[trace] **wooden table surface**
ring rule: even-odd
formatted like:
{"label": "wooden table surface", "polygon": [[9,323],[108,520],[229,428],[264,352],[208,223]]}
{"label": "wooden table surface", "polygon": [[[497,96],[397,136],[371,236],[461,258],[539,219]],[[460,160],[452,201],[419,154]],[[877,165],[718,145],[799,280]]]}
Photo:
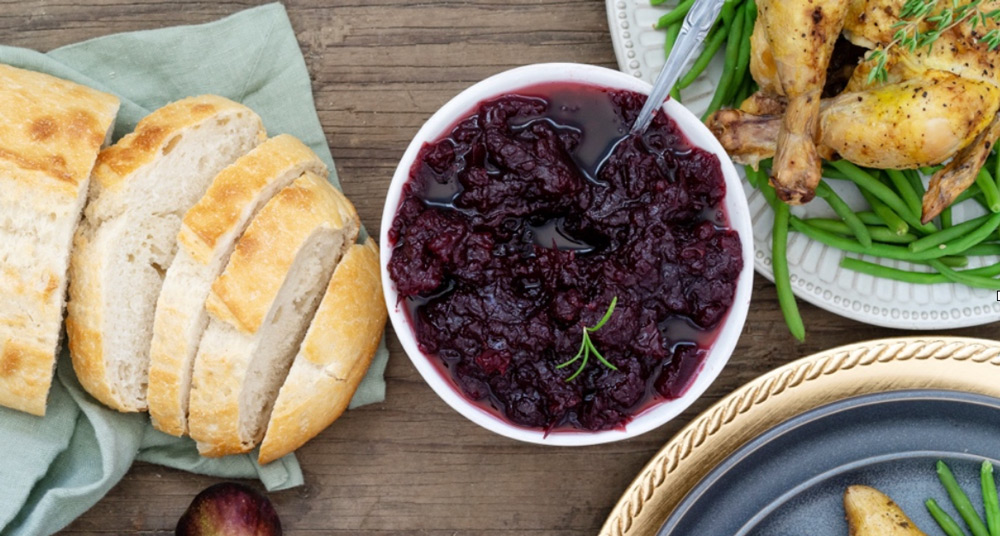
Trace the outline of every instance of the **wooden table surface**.
{"label": "wooden table surface", "polygon": [[[798,345],[788,334],[779,311],[773,286],[757,275],[750,313],[741,341],[727,368],[706,395],[676,420],[641,437],[609,445],[581,448],[550,448],[518,443],[483,430],[449,408],[423,381],[391,333],[386,402],[351,411],[298,452],[307,485],[271,495],[288,534],[428,535],[500,534],[595,535],[617,499],[643,465],[684,424],[728,392],[769,369],[825,348],[867,339],[912,334],[864,325],[803,304],[802,313],[809,329],[807,342]],[[316,104],[344,187],[370,230],[378,232],[384,196],[397,161],[421,124],[455,93],[492,74],[522,64],[559,61],[616,67],[602,0],[455,0],[408,2],[397,0],[295,0],[286,3],[312,78]],[[0,43],[44,51],[76,41],[117,32],[210,21],[254,5],[252,1],[141,2],[133,0],[98,0],[90,2],[0,0]],[[194,494],[218,480],[140,463],[101,501],[66,530],[64,534],[169,534]],[[995,338],[997,324],[955,331],[950,334]]]}

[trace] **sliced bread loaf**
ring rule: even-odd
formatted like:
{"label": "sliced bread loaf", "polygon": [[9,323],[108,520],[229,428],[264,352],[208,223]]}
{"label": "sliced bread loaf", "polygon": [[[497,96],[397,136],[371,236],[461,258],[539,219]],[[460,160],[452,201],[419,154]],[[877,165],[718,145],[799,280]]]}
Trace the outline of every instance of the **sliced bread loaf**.
{"label": "sliced bread loaf", "polygon": [[308,172],[279,193],[261,209],[238,242],[225,270],[213,284],[206,305],[210,318],[196,357],[190,392],[188,425],[190,436],[197,441],[199,452],[207,456],[218,456],[249,451],[260,441],[273,403],[335,266],[348,246],[354,242],[359,230],[359,221],[353,205],[323,178]]}
{"label": "sliced bread loaf", "polygon": [[39,415],[44,415],[60,338],[69,260],[73,236],[85,202],[92,170],[100,148],[109,138],[119,106],[118,98],[52,76],[0,65],[0,298],[0,405]]}
{"label": "sliced bread loaf", "polygon": [[219,173],[205,194],[185,215],[178,236],[178,252],[166,275],[156,307],[151,346],[148,394],[149,411],[155,428],[178,437],[187,431],[187,410],[190,381],[195,355],[208,320],[204,305],[212,284],[222,271],[229,259],[236,242],[259,209],[280,190],[307,171],[326,177],[327,168],[310,149],[292,135],[280,135],[265,142]]}
{"label": "sliced bread loaf", "polygon": [[336,268],[274,405],[259,452],[259,463],[266,464],[295,450],[326,428],[344,412],[370,365],[385,326],[387,315],[382,288],[377,244],[370,237],[365,244],[353,244]]}
{"label": "sliced bread loaf", "polygon": [[260,118],[249,108],[215,95],[187,98],[163,107],[140,121],[135,131],[100,153],[91,186],[91,200],[75,238],[71,266],[70,298],[66,325],[73,364],[81,384],[99,401],[121,411],[145,411],[149,351],[155,308],[165,274],[173,259],[182,217],[202,196],[212,180],[221,170],[262,142],[266,137]]}

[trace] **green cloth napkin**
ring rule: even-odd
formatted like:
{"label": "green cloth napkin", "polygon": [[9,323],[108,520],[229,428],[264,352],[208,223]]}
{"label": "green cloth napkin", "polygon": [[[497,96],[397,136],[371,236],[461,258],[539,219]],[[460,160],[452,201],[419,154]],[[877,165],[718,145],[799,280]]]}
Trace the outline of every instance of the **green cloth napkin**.
{"label": "green cloth napkin", "polygon": [[[131,131],[139,119],[163,105],[186,96],[214,93],[248,105],[261,115],[269,134],[290,133],[305,141],[331,168],[331,182],[340,187],[327,143],[314,107],[309,76],[288,16],[281,4],[272,4],[241,12],[214,23],[108,36],[54,50],[46,54],[26,49],[0,46],[0,62],[63,77],[116,95],[123,101],[115,129],[116,138]],[[198,473],[228,478],[257,478],[270,490],[285,489],[303,484],[302,472],[293,454],[263,467],[256,463],[256,453],[212,459],[198,457],[193,441],[173,437],[153,430],[146,414],[122,414],[103,407],[81,389],[65,350],[59,363],[44,419],[0,407],[0,535],[34,535],[55,533],[92,506],[122,478],[135,459]],[[383,339],[372,366],[351,403],[351,407],[385,400],[383,375],[388,356]]]}

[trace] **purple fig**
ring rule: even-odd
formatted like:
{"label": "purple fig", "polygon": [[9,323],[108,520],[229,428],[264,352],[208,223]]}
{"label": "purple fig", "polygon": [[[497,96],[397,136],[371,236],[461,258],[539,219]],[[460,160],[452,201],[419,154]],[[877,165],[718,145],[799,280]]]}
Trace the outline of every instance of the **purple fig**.
{"label": "purple fig", "polygon": [[179,520],[174,533],[178,536],[280,536],[282,532],[280,521],[272,504],[267,498],[249,487],[235,483],[221,483],[209,487],[197,495]]}

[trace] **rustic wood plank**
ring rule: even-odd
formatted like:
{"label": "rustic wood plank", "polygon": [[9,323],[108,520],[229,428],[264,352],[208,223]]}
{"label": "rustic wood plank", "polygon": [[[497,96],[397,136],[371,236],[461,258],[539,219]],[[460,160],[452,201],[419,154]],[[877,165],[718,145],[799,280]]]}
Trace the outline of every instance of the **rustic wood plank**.
{"label": "rustic wood plank", "polygon": [[[742,339],[727,369],[704,397],[674,422],[631,441],[587,448],[557,449],[521,444],[482,430],[447,407],[425,384],[390,333],[391,360],[387,371],[388,399],[384,404],[353,410],[299,452],[308,485],[272,495],[289,535],[336,534],[451,536],[455,534],[507,535],[511,534],[568,535],[595,534],[618,497],[649,458],[690,419],[731,390],[774,367],[822,349],[866,339],[908,334],[853,322],[808,305],[801,306],[810,331],[807,342],[794,345],[783,324],[773,286],[758,275],[754,287],[754,302]],[[295,0],[285,2],[313,79],[316,104],[346,193],[353,199],[366,226],[377,234],[386,189],[399,157],[422,122],[457,92],[485,77],[514,66],[546,61],[572,61],[615,67],[603,1],[511,0],[429,1]],[[210,21],[262,2],[141,2],[130,0],[99,0],[85,4],[62,1],[23,2],[0,0],[0,43],[45,50],[110,33]],[[192,497],[217,479],[139,463],[109,495],[67,529],[64,534],[168,534]],[[953,331],[958,335],[991,337],[997,325]]]}

